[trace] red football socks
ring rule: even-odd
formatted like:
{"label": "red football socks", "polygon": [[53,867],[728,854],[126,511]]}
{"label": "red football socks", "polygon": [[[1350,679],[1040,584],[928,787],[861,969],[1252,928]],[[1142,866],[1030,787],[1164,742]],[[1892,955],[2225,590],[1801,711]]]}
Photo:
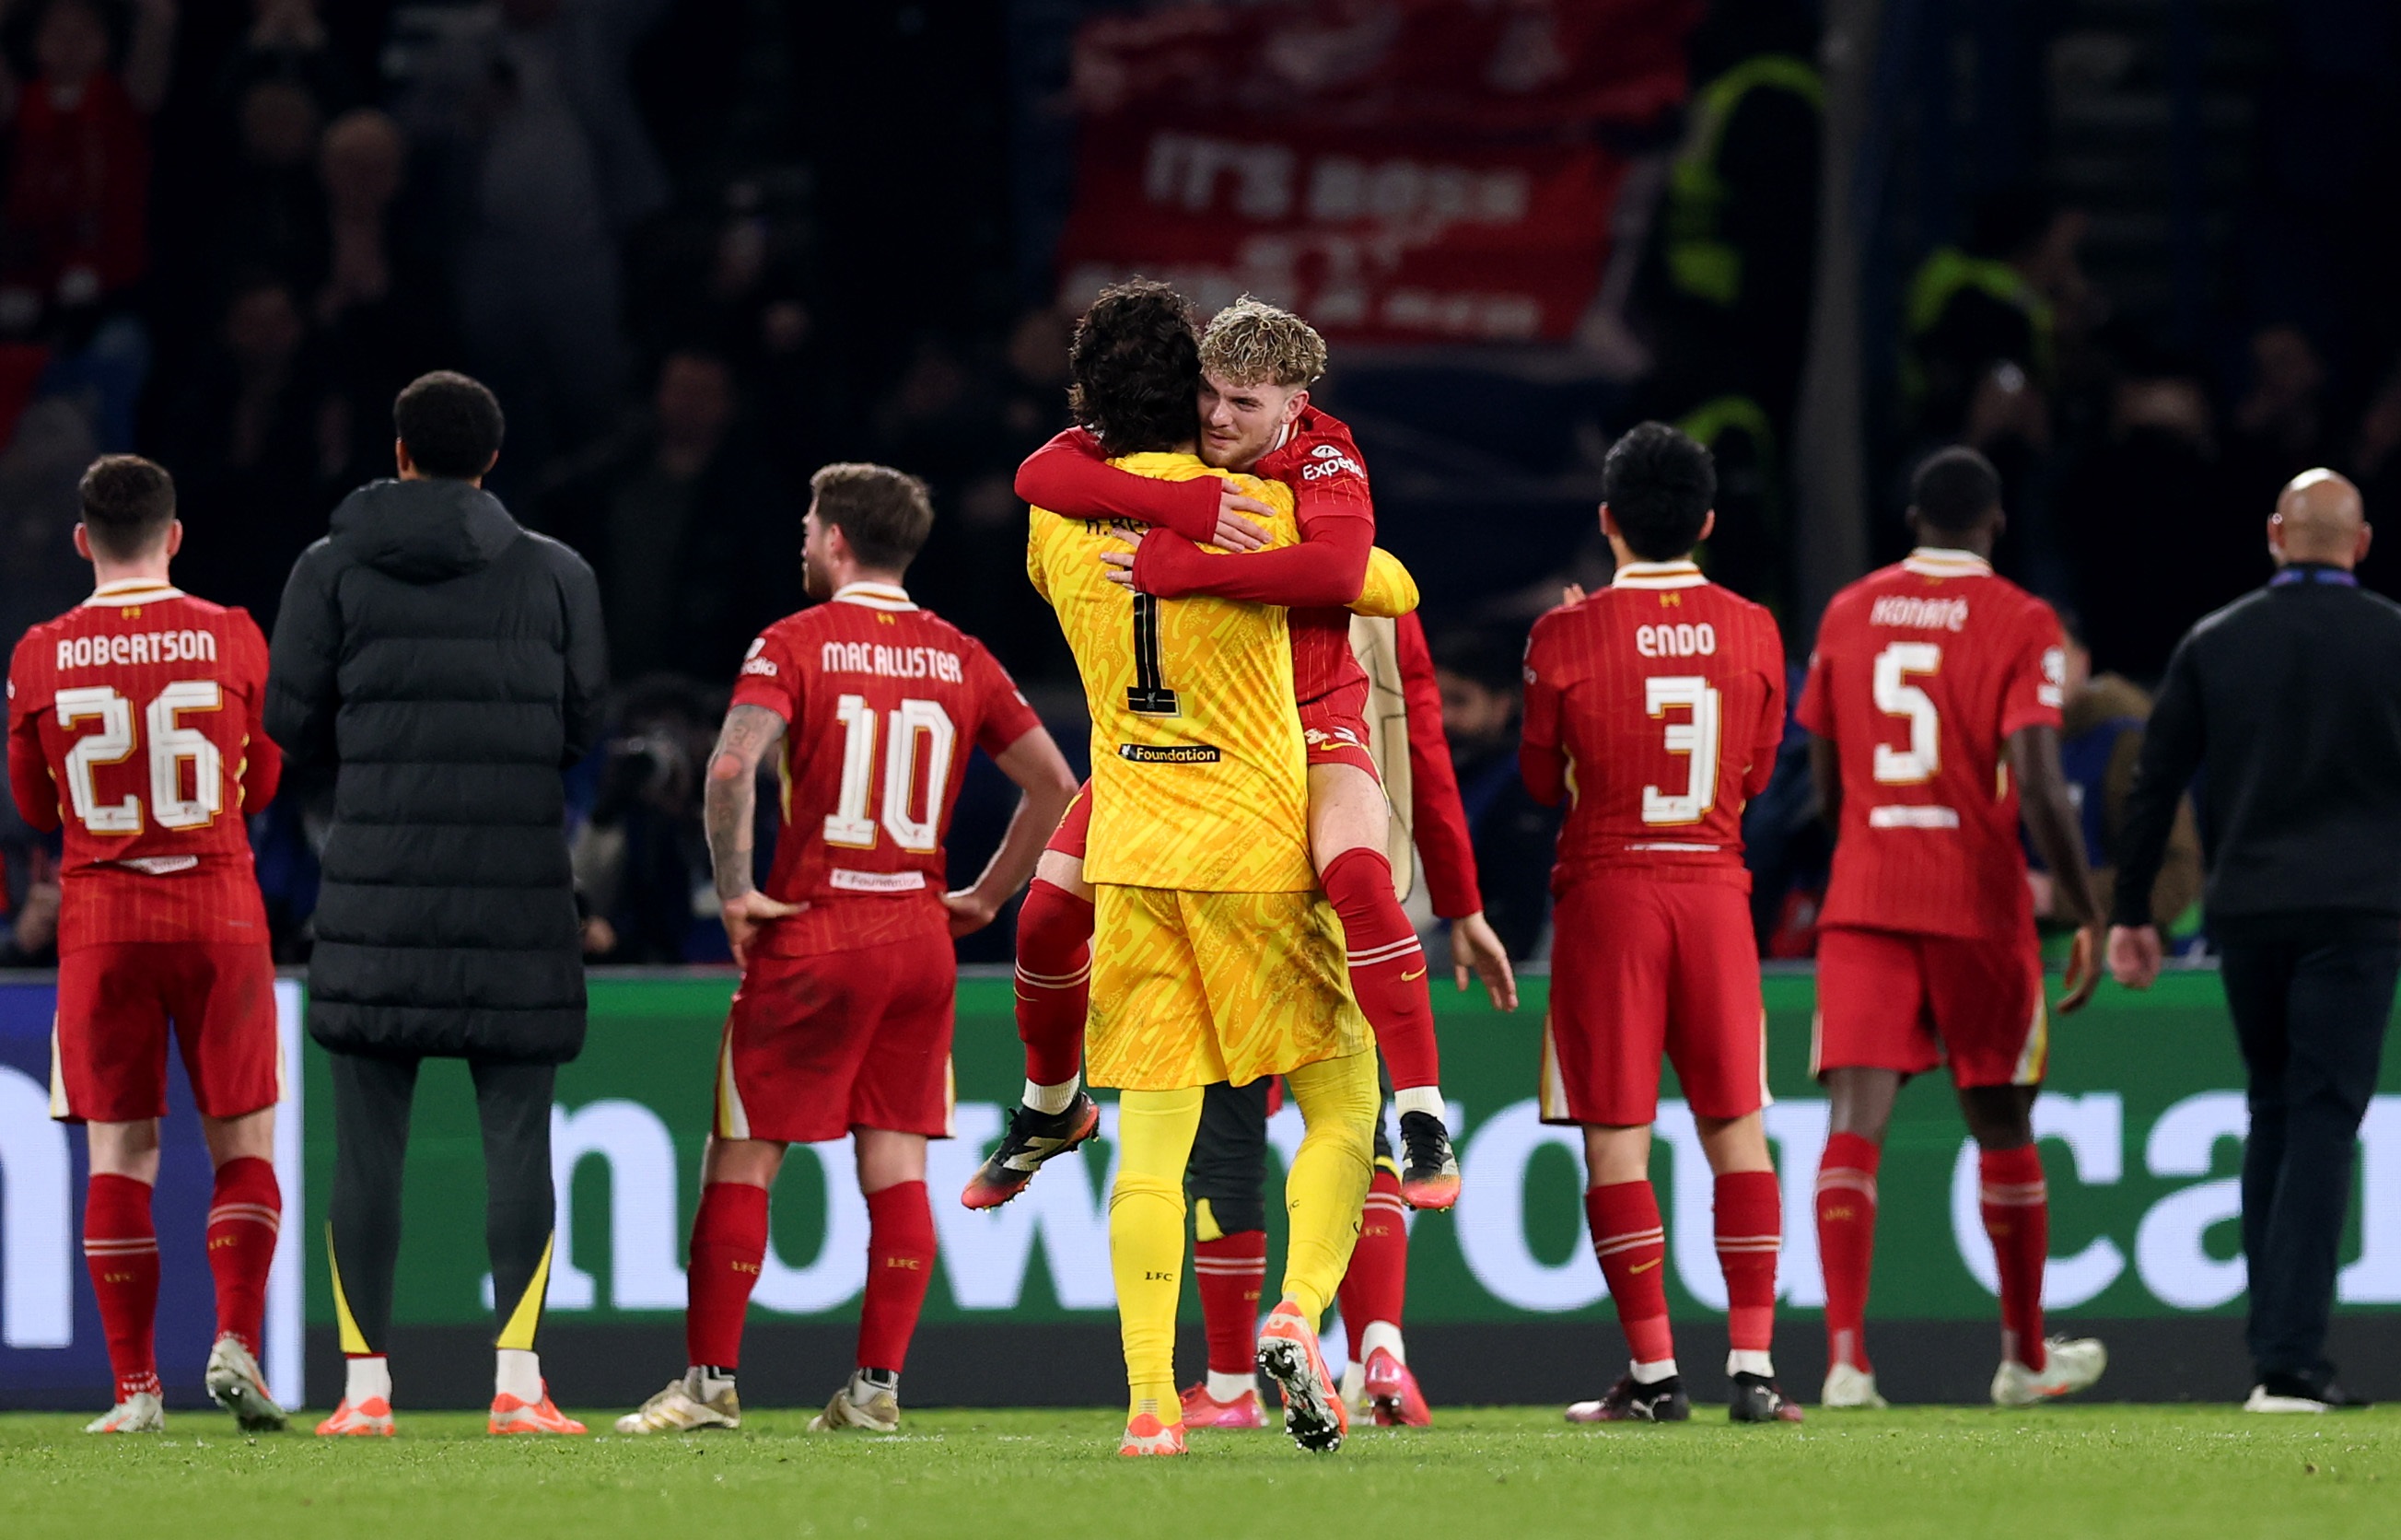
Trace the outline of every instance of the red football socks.
{"label": "red football socks", "polygon": [[2037,1148],[2031,1145],[2015,1148],[1980,1151],[1981,1203],[1983,1221],[1995,1251],[1999,1281],[2004,1355],[2038,1373],[2046,1367],[2041,1297],[2048,1249],[2047,1188]]}
{"label": "red football socks", "polygon": [[1737,1352],[1770,1352],[1774,1331],[1777,1263],[1781,1239],[1781,1195],[1777,1177],[1771,1170],[1721,1174],[1714,1181],[1715,1244],[1729,1299],[1729,1347]]}
{"label": "red football socks", "polygon": [[263,1158],[244,1157],[226,1162],[216,1169],[206,1229],[206,1248],[216,1297],[218,1335],[234,1335],[254,1356],[259,1352],[268,1281],[276,1247],[281,1214],[280,1187],[272,1164]]}
{"label": "red football socks", "polygon": [[84,1251],[101,1317],[119,1404],[137,1393],[162,1394],[155,1361],[155,1320],[159,1281],[158,1251],[151,1210],[152,1186],[128,1176],[103,1174],[89,1176],[84,1223]]}
{"label": "red football socks", "polygon": [[1395,894],[1391,864],[1383,853],[1360,846],[1341,853],[1320,873],[1324,888],[1344,928],[1351,988],[1376,1036],[1378,1047],[1396,1091],[1436,1086],[1439,1081],[1439,1062],[1427,978],[1428,961]]}
{"label": "red football socks", "polygon": [[1829,1364],[1845,1363],[1864,1372],[1873,1372],[1864,1344],[1864,1315],[1869,1294],[1877,1204],[1876,1176],[1881,1156],[1879,1145],[1853,1133],[1834,1133],[1824,1147],[1815,1192],[1818,1246],[1826,1295],[1825,1317]]}
{"label": "red football socks", "polygon": [[1203,1310],[1210,1371],[1246,1376],[1255,1373],[1259,1315],[1266,1268],[1267,1237],[1264,1231],[1246,1231],[1195,1243],[1194,1272]]}
{"label": "red football socks", "polygon": [[1664,1281],[1665,1233],[1653,1189],[1646,1179],[1591,1188],[1585,1196],[1591,1239],[1634,1361],[1646,1364],[1664,1362],[1674,1357]]}
{"label": "red football socks", "polygon": [[900,1373],[930,1281],[936,1252],[936,1233],[925,1182],[900,1183],[866,1195],[871,1225],[868,1277],[858,1335],[858,1368]]}
{"label": "red football socks", "polygon": [[738,1367],[746,1307],[760,1274],[768,1241],[769,1195],[766,1189],[746,1183],[716,1182],[704,1186],[693,1227],[687,1279],[687,1344],[689,1364],[732,1370]]}
{"label": "red football socks", "polygon": [[1078,1075],[1089,994],[1091,965],[1090,941],[1094,929],[1094,904],[1038,877],[1032,882],[1020,909],[1016,940],[1015,1013],[1025,1053],[1026,1078],[1036,1085],[1060,1086]]}
{"label": "red football socks", "polygon": [[1390,1170],[1380,1165],[1375,1169],[1364,1208],[1359,1236],[1351,1261],[1338,1291],[1340,1312],[1351,1342],[1353,1359],[1364,1358],[1359,1337],[1371,1323],[1381,1322],[1400,1326],[1406,1285],[1408,1238],[1406,1221],[1408,1210],[1401,1196],[1399,1180]]}

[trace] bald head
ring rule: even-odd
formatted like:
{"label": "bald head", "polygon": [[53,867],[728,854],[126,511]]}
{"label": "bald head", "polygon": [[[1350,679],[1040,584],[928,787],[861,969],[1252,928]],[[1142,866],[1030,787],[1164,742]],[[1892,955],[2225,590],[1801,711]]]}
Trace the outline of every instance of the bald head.
{"label": "bald head", "polygon": [[2296,562],[2323,563],[2351,569],[2366,555],[2369,534],[2361,493],[2350,480],[2322,467],[2303,473],[2284,487],[2269,524],[2270,544],[2279,565]]}

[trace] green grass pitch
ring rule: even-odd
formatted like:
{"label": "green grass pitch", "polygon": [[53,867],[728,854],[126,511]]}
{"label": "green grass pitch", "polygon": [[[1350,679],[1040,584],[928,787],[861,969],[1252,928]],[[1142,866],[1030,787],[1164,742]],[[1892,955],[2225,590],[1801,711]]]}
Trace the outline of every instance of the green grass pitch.
{"label": "green grass pitch", "polygon": [[139,1532],[172,1536],[322,1535],[334,1540],[653,1536],[1026,1536],[1034,1540],[1263,1533],[1511,1540],[1522,1535],[1827,1536],[2326,1536],[2401,1533],[2401,1411],[2275,1420],[2220,1409],[2067,1406],[2024,1412],[1926,1409],[1812,1416],[1804,1427],[1734,1428],[1711,1407],[1684,1427],[1568,1428],[1552,1409],[1444,1409],[1431,1431],[1362,1430],[1334,1457],[1304,1456],[1278,1434],[1196,1434],[1185,1461],[1118,1461],[1115,1416],[1100,1410],[912,1412],[902,1437],[807,1436],[805,1411],[756,1412],[742,1432],[676,1438],[490,1439],[475,1415],[403,1413],[401,1437],[386,1442],[242,1436],[213,1414],[176,1412],[163,1437],[86,1438],[73,1417],[0,1416],[0,1533],[21,1540]]}

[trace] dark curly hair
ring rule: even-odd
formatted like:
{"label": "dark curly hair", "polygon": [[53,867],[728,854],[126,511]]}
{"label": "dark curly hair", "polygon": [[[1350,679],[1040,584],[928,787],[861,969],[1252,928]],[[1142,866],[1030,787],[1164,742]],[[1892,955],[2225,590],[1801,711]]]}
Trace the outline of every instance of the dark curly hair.
{"label": "dark curly hair", "polygon": [[1646,421],[1626,432],[1610,449],[1603,466],[1603,498],[1624,541],[1636,557],[1647,561],[1676,560],[1687,556],[1698,543],[1717,491],[1714,463],[1708,449],[1677,429],[1658,421]]}
{"label": "dark curly hair", "polygon": [[1078,323],[1071,347],[1069,406],[1077,419],[1094,432],[1110,456],[1170,449],[1194,439],[1198,420],[1199,344],[1187,302],[1168,284],[1137,278],[1104,289]]}

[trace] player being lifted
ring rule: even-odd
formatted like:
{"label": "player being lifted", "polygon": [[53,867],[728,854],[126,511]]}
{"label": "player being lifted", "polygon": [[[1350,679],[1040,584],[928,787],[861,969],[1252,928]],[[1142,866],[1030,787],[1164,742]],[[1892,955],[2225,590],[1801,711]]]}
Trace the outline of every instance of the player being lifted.
{"label": "player being lifted", "polygon": [[[1364,717],[1369,684],[1351,649],[1351,612],[1367,578],[1374,540],[1373,506],[1362,458],[1346,427],[1310,404],[1309,390],[1326,367],[1324,342],[1300,317],[1245,296],[1214,316],[1200,342],[1200,452],[1209,465],[1288,483],[1297,498],[1301,543],[1263,552],[1265,507],[1228,483],[1135,476],[1103,462],[1104,446],[1085,429],[1069,430],[1024,462],[1016,488],[1028,503],[1077,518],[1124,520],[1147,527],[1135,552],[1115,553],[1116,579],[1154,601],[1204,596],[1289,607],[1296,694],[1307,744],[1311,853],[1323,887],[1344,925],[1351,991],[1371,1023],[1396,1095],[1404,1149],[1401,1192],[1417,1208],[1448,1208],[1460,1181],[1444,1119],[1425,957],[1398,899],[1385,840],[1389,813]],[[1077,1096],[1076,1069],[1086,1005],[1091,894],[1077,859],[1077,825],[1061,831],[1019,918],[1019,1024],[1027,1046],[1028,1087],[1004,1142],[964,1197],[971,1207],[1012,1198],[1041,1163],[1088,1136],[1094,1115]],[[1450,938],[1461,988],[1471,966],[1499,989],[1506,954],[1479,912],[1454,918]],[[1231,562],[1200,549],[1202,543],[1256,554]]]}
{"label": "player being lifted", "polygon": [[[738,1426],[735,1378],[744,1314],[769,1242],[768,1194],[789,1144],[852,1137],[870,1220],[868,1277],[854,1374],[809,1427],[893,1432],[899,1425],[898,1381],[932,1272],[936,1240],[925,1183],[927,1139],[950,1136],[955,962],[951,938],[981,928],[1026,879],[1076,787],[1056,744],[982,644],[912,603],[900,582],[934,519],[923,483],[880,465],[831,464],[815,474],[803,546],[806,592],[823,602],[775,624],[751,645],[708,770],[704,814],[723,920],[742,975],[716,1065],[716,1113],[689,1250],[686,1373],[616,1424],[625,1434]],[[981,747],[1024,793],[1000,846],[972,888],[943,894],[944,842],[967,753]],[[780,741],[781,830],[765,891],[753,887],[753,807],[760,763]]]}
{"label": "player being lifted", "polygon": [[[1101,553],[1130,549],[1132,533],[1114,524],[1073,521],[1036,507],[1031,516],[1029,575],[1055,609],[1077,662],[1093,723],[1088,876],[1095,889],[1091,1008],[1085,1043],[1092,1082],[1120,1087],[1119,1164],[1110,1201],[1112,1259],[1131,1390],[1124,1454],[1178,1454],[1185,1449],[1172,1360],[1186,1209],[1184,1178],[1207,1085],[1283,1073],[1308,1128],[1285,1184],[1290,1236],[1283,1298],[1258,1337],[1257,1363],[1284,1391],[1286,1429],[1305,1449],[1337,1449],[1348,1423],[1317,1347],[1315,1330],[1350,1258],[1368,1183],[1378,1093],[1372,1039],[1345,986],[1340,922],[1321,897],[1310,857],[1307,767],[1283,609],[1203,598],[1161,602],[1112,583]],[[1136,281],[1105,290],[1079,323],[1070,357],[1072,406],[1123,470],[1186,481],[1213,474],[1193,452],[1199,349],[1183,299],[1162,284]],[[1284,488],[1242,476],[1236,483],[1269,511],[1271,542],[1289,544],[1297,533]]]}
{"label": "player being lifted", "polygon": [[281,757],[261,726],[268,650],[251,616],[179,592],[168,576],[184,534],[169,474],[145,459],[120,454],[99,459],[83,476],[75,549],[95,567],[96,590],[79,608],[26,632],[9,671],[9,781],[20,814],[36,830],[64,829],[51,1115],[86,1124],[89,1167],[83,1244],[116,1380],[116,1405],[87,1432],[158,1432],[164,1426],[154,1333],[160,1261],[151,1209],[166,1103],[168,1035],[172,1022],[215,1174],[205,1237],[217,1303],[217,1335],[203,1373],[208,1392],[249,1430],[281,1429],[286,1416],[268,1396],[256,1355],[281,1205],[271,1144],[281,1076],[268,926],[243,818],[273,798]]}
{"label": "player being lifted", "polygon": [[2045,604],[1993,572],[1989,557],[2004,523],[1997,475],[1981,454],[1957,447],[1934,453],[1914,474],[1909,518],[1920,544],[1907,558],[1844,588],[1824,612],[1797,715],[1811,734],[1811,770],[1837,839],[1818,952],[1818,1012],[1812,1066],[1831,1090],[1832,1121],[1817,1183],[1818,1231],[1826,1288],[1829,1368],[1821,1403],[1829,1408],[1882,1406],[1863,1341],[1881,1146],[1900,1084],[1946,1061],[1980,1158],[1982,1215],[1997,1263],[2003,1355],[1990,1390],[1996,1404],[2028,1405],[2089,1387],[2106,1366],[2101,1342],[2044,1338],[2041,1298],[2048,1244],[2047,1191],[2030,1115],[2049,1057],[2049,1025],[2020,823],[2053,876],[2058,902],[2079,924],[2059,1011],[2079,1010],[2095,984],[2100,915],[2059,756],[2065,656],[2059,621]]}
{"label": "player being lifted", "polygon": [[1590,1236],[1633,1357],[1628,1370],[1601,1399],[1571,1407],[1571,1422],[1683,1421],[1691,1409],[1674,1357],[1664,1281],[1665,1233],[1648,1170],[1662,1053],[1675,1066],[1713,1174],[1716,1245],[1728,1293],[1732,1421],[1799,1421],[1776,1383],[1771,1357],[1781,1197],[1764,1131],[1764,1023],[1741,832],[1742,809],[1769,781],[1785,720],[1782,642],[1769,612],[1708,581],[1691,557],[1714,527],[1715,472],[1707,449],[1669,426],[1646,421],[1624,435],[1605,459],[1600,525],[1618,563],[1612,585],[1539,619],[1530,640],[1521,770],[1530,791],[1545,804],[1570,798],[1555,868],[1554,978],[1541,1068],[1543,1121],[1583,1127],[1589,1184],[1585,1199]]}

